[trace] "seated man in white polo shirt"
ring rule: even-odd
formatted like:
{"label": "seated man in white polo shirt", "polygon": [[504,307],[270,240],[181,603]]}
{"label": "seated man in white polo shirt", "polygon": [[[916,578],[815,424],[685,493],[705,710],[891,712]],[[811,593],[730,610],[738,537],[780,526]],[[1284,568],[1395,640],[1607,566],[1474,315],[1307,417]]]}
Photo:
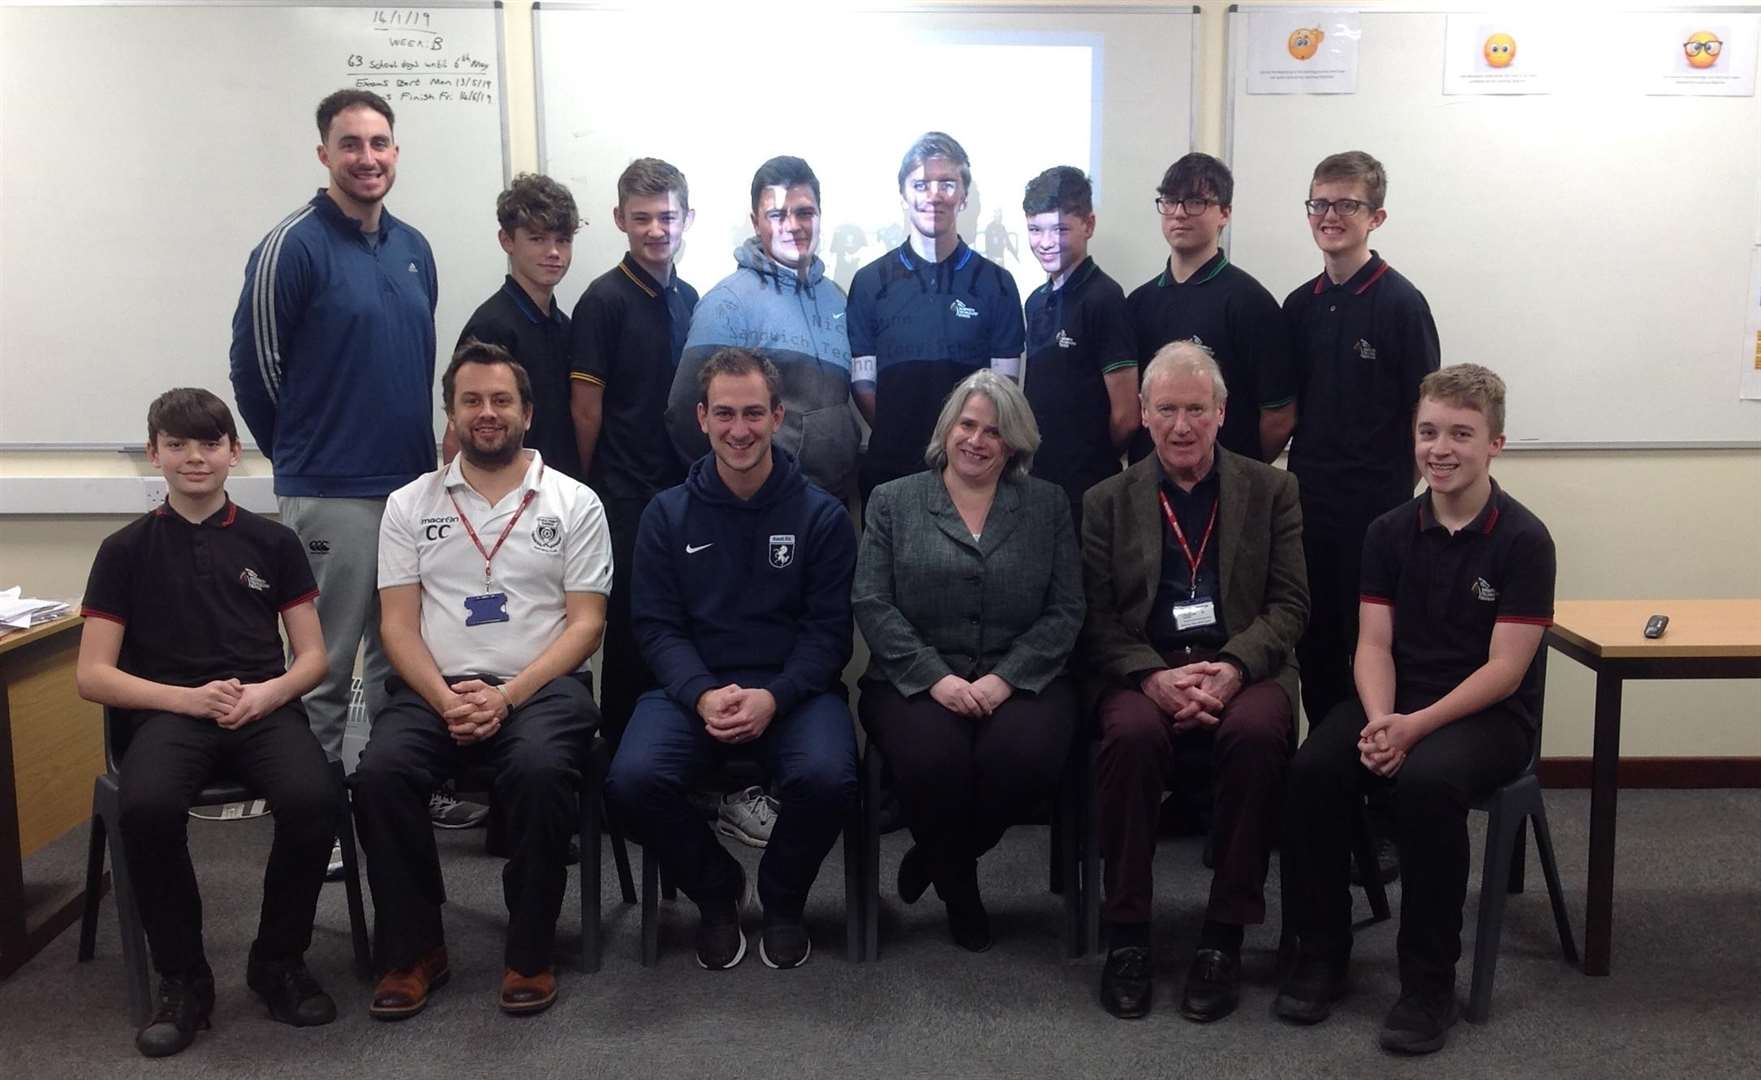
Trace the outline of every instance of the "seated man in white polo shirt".
{"label": "seated man in white polo shirt", "polygon": [[581,773],[599,717],[587,673],[588,659],[600,644],[612,569],[610,543],[600,499],[583,484],[544,464],[538,452],[521,447],[533,410],[528,374],[504,349],[472,340],[459,347],[441,381],[446,414],[461,451],[447,468],[427,474],[390,495],[381,526],[378,569],[384,647],[396,671],[353,780],[355,810],[376,908],[377,985],[369,1012],[378,1019],[401,1019],[424,1009],[430,992],[450,976],[439,909],[446,896],[427,808],[428,793],[463,764],[487,764],[495,770],[494,797],[507,817],[513,853],[502,874],[509,921],[500,1004],[509,1014],[543,1011],[557,996],[550,954],[566,882],[566,850],[576,820]]}

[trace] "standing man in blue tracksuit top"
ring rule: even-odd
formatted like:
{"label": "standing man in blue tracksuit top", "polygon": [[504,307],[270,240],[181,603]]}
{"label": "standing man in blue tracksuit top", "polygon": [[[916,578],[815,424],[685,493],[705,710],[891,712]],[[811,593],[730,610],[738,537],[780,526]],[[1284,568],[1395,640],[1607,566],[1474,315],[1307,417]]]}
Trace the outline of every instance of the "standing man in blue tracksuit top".
{"label": "standing man in blue tracksuit top", "polygon": [[698,417],[712,450],[691,467],[687,482],[658,493],[643,514],[636,544],[632,615],[641,650],[661,686],[640,697],[610,769],[606,790],[637,838],[659,856],[664,871],[701,909],[696,959],[707,970],[732,968],[747,952],[738,912],[746,892],[743,868],[721,845],[687,797],[718,757],[746,745],[766,763],[781,807],[759,870],[758,891],[764,909],[760,956],[772,968],[794,968],[807,960],[811,945],[801,918],[808,892],[844,821],[856,788],[855,740],[840,675],[852,652],[851,588],[857,545],[850,517],[835,497],[805,481],[794,457],[771,443],[785,416],[777,368],[749,351],[729,348],[716,353],[701,367]]}
{"label": "standing man in blue tracksuit top", "polygon": [[383,201],[395,181],[398,153],[390,105],[368,90],[340,90],[326,97],[317,108],[318,159],[330,172],[330,185],[275,227],[251,253],[232,327],[231,380],[240,411],[258,446],[271,459],[281,522],[298,534],[316,578],[328,664],[327,676],[305,699],[312,729],[332,760],[340,757],[357,648],[366,635],[366,690],[370,716],[383,705],[389,666],[379,642],[377,556],[380,517],[388,494],[436,467],[433,400],[437,266],[423,235],[383,209]]}

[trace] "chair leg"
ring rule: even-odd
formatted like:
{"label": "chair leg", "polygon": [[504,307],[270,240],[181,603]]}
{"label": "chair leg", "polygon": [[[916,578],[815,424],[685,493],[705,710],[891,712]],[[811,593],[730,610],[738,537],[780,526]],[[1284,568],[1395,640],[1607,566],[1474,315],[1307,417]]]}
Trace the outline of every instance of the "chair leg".
{"label": "chair leg", "polygon": [[337,831],[344,867],[344,880],[355,972],[358,978],[370,978],[373,973],[372,951],[365,911],[360,876],[359,857],[352,816],[352,805],[342,762],[331,763],[340,806]]}
{"label": "chair leg", "polygon": [[1082,772],[1080,823],[1082,870],[1080,887],[1084,912],[1083,945],[1087,951],[1099,951],[1105,946],[1101,939],[1100,917],[1103,895],[1101,857],[1098,834],[1098,768],[1094,750],[1089,750],[1087,766]]}
{"label": "chair leg", "polygon": [[1063,915],[1062,935],[1066,959],[1076,959],[1086,955],[1083,927],[1082,891],[1080,865],[1082,846],[1079,831],[1081,816],[1080,804],[1081,770],[1085,762],[1076,755],[1086,748],[1078,747],[1067,760],[1056,795],[1053,829],[1054,871],[1062,883]]}
{"label": "chair leg", "polygon": [[879,959],[878,937],[880,876],[879,863],[880,842],[879,819],[881,775],[884,761],[871,741],[863,758],[862,799],[863,831],[862,860],[863,864],[864,958],[871,963]]}
{"label": "chair leg", "polygon": [[664,868],[659,868],[659,878],[660,898],[668,902],[677,901],[677,888],[665,872]]}
{"label": "chair leg", "polygon": [[646,967],[655,967],[658,961],[658,915],[659,871],[658,858],[646,845],[642,850],[641,933],[641,964]]}
{"label": "chair leg", "polygon": [[1559,876],[1553,847],[1547,822],[1544,804],[1538,799],[1532,816],[1536,847],[1547,886],[1563,954],[1570,965],[1577,966],[1580,961]]}
{"label": "chair leg", "polygon": [[1385,887],[1381,880],[1366,808],[1360,802],[1356,809],[1356,818],[1352,837],[1354,858],[1363,882],[1363,888],[1371,910],[1373,922],[1386,921],[1392,917]]}
{"label": "chair leg", "polygon": [[89,829],[88,853],[77,960],[83,962],[91,960],[95,953],[95,938],[101,900],[102,877],[106,852],[106,834],[104,820],[98,809],[99,796],[95,790]]}
{"label": "chair leg", "polygon": [[1519,817],[1515,833],[1508,879],[1507,890],[1508,894],[1522,894],[1525,889],[1527,816]]}
{"label": "chair leg", "polygon": [[1507,873],[1517,834],[1524,816],[1515,797],[1508,793],[1490,808],[1474,951],[1474,963],[1467,1015],[1469,1022],[1483,1023],[1487,1020],[1507,897]]}
{"label": "chair leg", "polygon": [[625,835],[609,804],[600,796],[599,802],[605,830],[609,835],[619,880],[623,903],[634,904],[638,902]]}
{"label": "chair leg", "polygon": [[103,816],[111,857],[113,889],[121,936],[121,949],[126,973],[130,1022],[137,1028],[145,1026],[153,1011],[147,944],[127,863],[125,839],[120,828],[120,791],[113,785],[100,787],[98,793],[99,812]]}
{"label": "chair leg", "polygon": [[861,963],[864,959],[866,919],[866,901],[863,836],[865,829],[865,820],[860,784],[845,822],[843,851],[846,916],[846,959],[852,963]]}
{"label": "chair leg", "polygon": [[601,809],[605,762],[602,751],[597,748],[591,760],[589,772],[579,794],[581,855],[580,872],[581,910],[580,918],[581,934],[580,970],[584,973],[598,973],[602,964],[601,918],[602,871],[601,867],[603,827]]}
{"label": "chair leg", "polygon": [[1062,820],[1064,813],[1064,801],[1061,790],[1053,800],[1048,833],[1049,846],[1048,859],[1048,891],[1055,895],[1064,895],[1066,890],[1066,882],[1063,872],[1065,853]]}

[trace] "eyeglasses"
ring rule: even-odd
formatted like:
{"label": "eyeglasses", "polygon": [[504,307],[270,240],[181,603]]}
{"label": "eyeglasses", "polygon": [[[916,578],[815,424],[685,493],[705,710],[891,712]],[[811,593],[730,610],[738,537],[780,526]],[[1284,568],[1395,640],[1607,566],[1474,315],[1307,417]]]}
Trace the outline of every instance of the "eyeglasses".
{"label": "eyeglasses", "polygon": [[1720,54],[1722,47],[1722,42],[1716,39],[1704,42],[1692,41],[1684,43],[1684,50],[1689,57],[1703,54],[1711,56],[1716,56]]}
{"label": "eyeglasses", "polygon": [[1329,210],[1335,211],[1340,218],[1347,218],[1354,216],[1361,210],[1370,207],[1367,202],[1354,199],[1344,199],[1332,200],[1315,198],[1306,200],[1303,204],[1308,214],[1313,217],[1322,218],[1326,216]]}
{"label": "eyeglasses", "polygon": [[1156,209],[1162,216],[1173,217],[1178,209],[1183,209],[1187,215],[1203,214],[1211,205],[1221,205],[1214,199],[1193,196],[1180,199],[1174,199],[1158,196],[1155,200]]}

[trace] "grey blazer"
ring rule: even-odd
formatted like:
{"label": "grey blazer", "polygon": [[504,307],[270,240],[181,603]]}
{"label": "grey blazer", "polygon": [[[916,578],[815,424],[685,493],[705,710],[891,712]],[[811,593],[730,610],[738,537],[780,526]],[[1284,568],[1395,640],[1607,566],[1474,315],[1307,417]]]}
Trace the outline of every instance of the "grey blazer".
{"label": "grey blazer", "polygon": [[869,499],[853,587],[854,616],[872,654],[868,677],[886,679],[904,696],[919,694],[950,673],[971,680],[992,672],[1017,689],[1038,693],[1063,672],[1083,622],[1084,606],[1080,562],[1067,496],[1059,486],[1034,478],[1002,480],[979,541],[974,541],[948,495],[939,471],[926,471],[878,486]]}

